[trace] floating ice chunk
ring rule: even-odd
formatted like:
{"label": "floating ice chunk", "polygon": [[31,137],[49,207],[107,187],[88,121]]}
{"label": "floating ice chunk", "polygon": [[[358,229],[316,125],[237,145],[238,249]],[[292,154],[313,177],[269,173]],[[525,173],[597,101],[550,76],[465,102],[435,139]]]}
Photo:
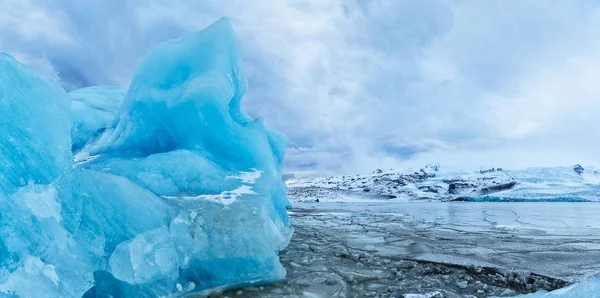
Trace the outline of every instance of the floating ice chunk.
{"label": "floating ice chunk", "polygon": [[178,276],[178,271],[179,267],[177,254],[174,248],[168,228],[166,226],[137,235],[134,239],[120,243],[111,256],[109,261],[110,271],[115,278],[133,284],[141,284],[161,278],[166,277],[174,282]]}

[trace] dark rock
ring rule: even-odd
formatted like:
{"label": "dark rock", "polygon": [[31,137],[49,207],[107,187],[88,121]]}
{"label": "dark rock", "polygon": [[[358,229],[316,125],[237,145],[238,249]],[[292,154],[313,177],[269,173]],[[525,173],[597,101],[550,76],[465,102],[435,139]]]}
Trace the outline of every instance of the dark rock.
{"label": "dark rock", "polygon": [[582,175],[584,171],[584,169],[581,165],[577,164],[574,167],[573,165],[573,169],[577,174]]}
{"label": "dark rock", "polygon": [[449,184],[448,193],[451,194],[457,194],[461,191],[467,189],[476,189],[478,185],[476,183],[459,179],[452,179],[454,180],[449,180],[443,181]]}
{"label": "dark rock", "polygon": [[516,181],[512,181],[507,183],[486,187],[481,189],[480,193],[484,195],[487,194],[511,189],[517,185],[517,183]]}
{"label": "dark rock", "polygon": [[497,171],[495,168],[490,168],[492,169],[482,170],[479,171],[481,175],[482,174],[489,173]]}
{"label": "dark rock", "polygon": [[418,189],[424,192],[437,193],[438,193],[443,189],[439,186],[433,185],[425,185],[427,186],[422,186],[418,187]]}
{"label": "dark rock", "polygon": [[327,286],[332,286],[338,284],[339,281],[337,279],[330,277],[331,278],[327,278],[324,282],[324,284],[329,285]]}

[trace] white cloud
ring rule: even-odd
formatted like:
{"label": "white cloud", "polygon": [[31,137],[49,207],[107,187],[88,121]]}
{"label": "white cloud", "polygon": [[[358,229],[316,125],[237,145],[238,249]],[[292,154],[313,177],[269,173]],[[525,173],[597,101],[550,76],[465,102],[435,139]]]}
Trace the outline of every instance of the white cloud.
{"label": "white cloud", "polygon": [[2,9],[0,11],[0,29],[16,35],[25,40],[37,40],[42,39],[47,40],[51,39],[58,43],[69,43],[71,40],[61,22],[59,14],[60,14],[34,2],[29,0],[1,0]]}

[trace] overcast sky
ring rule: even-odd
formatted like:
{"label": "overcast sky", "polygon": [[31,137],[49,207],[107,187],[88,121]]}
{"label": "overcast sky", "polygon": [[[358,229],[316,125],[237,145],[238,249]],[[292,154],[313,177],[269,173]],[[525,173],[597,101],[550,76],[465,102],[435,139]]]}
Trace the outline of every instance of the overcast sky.
{"label": "overcast sky", "polygon": [[263,117],[267,124],[286,133],[290,139],[285,170],[300,175],[321,175],[369,172],[376,168],[406,168],[437,162],[444,168],[521,167],[581,164],[600,164],[600,1],[502,0],[443,1],[439,0],[171,0],[128,1],[124,0],[0,0],[0,50],[54,78],[69,90],[92,85],[128,85],[140,57],[157,43],[199,30],[223,16],[229,16],[236,31],[249,82],[249,91],[243,103],[250,115]]}

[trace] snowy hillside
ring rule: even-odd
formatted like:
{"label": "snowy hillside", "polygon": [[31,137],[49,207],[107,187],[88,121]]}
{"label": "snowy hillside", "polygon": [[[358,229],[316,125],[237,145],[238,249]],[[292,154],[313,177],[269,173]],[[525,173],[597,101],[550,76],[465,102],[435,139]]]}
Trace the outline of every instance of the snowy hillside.
{"label": "snowy hillside", "polygon": [[[441,171],[438,165],[429,165],[417,171],[409,172],[375,170],[371,175],[338,176],[314,179],[310,181],[288,184],[288,192],[290,199],[297,201],[347,201],[381,199],[389,199],[409,201],[416,200],[463,201],[600,201],[600,172],[593,168],[576,165],[572,167],[533,168],[519,171],[504,170],[500,168],[461,173]],[[358,199],[354,196],[361,193]]]}

